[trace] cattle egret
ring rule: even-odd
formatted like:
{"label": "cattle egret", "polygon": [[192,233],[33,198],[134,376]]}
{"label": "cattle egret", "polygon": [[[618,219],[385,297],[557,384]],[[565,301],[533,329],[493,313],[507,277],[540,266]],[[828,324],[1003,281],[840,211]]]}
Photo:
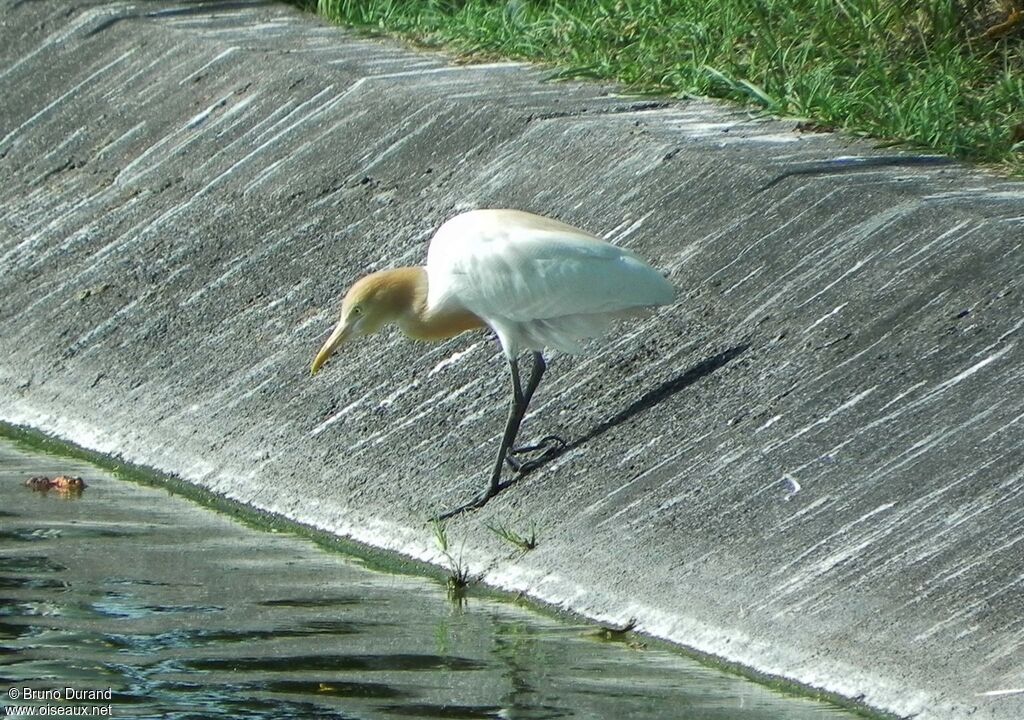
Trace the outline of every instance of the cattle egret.
{"label": "cattle egret", "polygon": [[[578,353],[581,339],[600,336],[614,320],[640,315],[646,309],[673,302],[674,286],[636,254],[560,221],[521,211],[490,209],[465,212],[445,222],[431,239],[425,266],[396,268],[373,273],[358,280],[343,298],[340,320],[311,364],[314,375],[344,341],[372,333],[386,325],[394,323],[408,336],[422,340],[442,340],[476,328],[489,327],[497,336],[508,362],[512,381],[512,399],[507,422],[487,488],[477,498],[441,517],[448,517],[483,505],[498,492],[504,463],[522,469],[509,455],[536,448],[513,448],[524,415],[546,369],[544,349]],[[532,372],[525,386],[521,383],[518,358],[526,350],[532,353]]]}

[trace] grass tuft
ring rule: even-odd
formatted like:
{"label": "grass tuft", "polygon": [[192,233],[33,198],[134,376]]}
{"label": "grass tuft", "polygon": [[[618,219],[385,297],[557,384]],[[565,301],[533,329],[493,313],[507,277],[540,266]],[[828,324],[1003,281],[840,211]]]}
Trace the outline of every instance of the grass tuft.
{"label": "grass tuft", "polygon": [[517,532],[507,525],[500,523],[487,525],[488,529],[498,537],[514,547],[517,555],[521,555],[537,547],[537,536],[535,523],[531,522],[526,535],[522,535]]}
{"label": "grass tuft", "polygon": [[463,563],[461,550],[457,556],[451,552],[447,531],[447,525],[442,521],[434,518],[431,522],[437,544],[447,563],[446,591],[449,599],[460,603],[464,601],[466,592],[471,582],[468,566]]}
{"label": "grass tuft", "polygon": [[1024,19],[1019,0],[719,0],[593,0],[586,2],[547,0],[295,0],[334,20],[369,32],[396,35],[430,46],[442,46],[474,58],[510,57],[553,64],[559,77],[597,78],[619,81],[634,91],[670,95],[707,95],[741,101],[775,115],[805,118],[814,126],[835,128],[996,165],[1024,175],[1024,157],[1019,129],[1024,123]]}

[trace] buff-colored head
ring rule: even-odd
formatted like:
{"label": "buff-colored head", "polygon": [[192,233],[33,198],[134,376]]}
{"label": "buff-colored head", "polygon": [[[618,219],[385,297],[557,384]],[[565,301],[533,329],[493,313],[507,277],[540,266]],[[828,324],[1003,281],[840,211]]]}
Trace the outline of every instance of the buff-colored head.
{"label": "buff-colored head", "polygon": [[343,299],[340,319],[336,327],[318,353],[312,365],[311,373],[315,374],[341,345],[350,339],[371,334],[385,325],[399,320],[413,311],[417,298],[417,290],[421,280],[422,268],[399,268],[392,270],[380,271],[361,278],[349,290]]}

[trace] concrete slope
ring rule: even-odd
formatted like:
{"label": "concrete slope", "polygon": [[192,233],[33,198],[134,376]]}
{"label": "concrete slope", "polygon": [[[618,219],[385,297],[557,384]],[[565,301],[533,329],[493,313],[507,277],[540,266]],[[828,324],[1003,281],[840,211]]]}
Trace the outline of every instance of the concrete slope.
{"label": "concrete slope", "polygon": [[[385,43],[355,39],[295,10],[266,2],[132,3],[3,0],[0,8],[0,417],[148,464],[257,507],[416,557],[439,558],[426,517],[467,499],[482,486],[504,421],[508,379],[496,343],[482,332],[427,346],[390,334],[353,345],[313,380],[307,369],[351,280],[368,270],[420,262],[433,229],[461,208],[511,206],[553,215],[631,247],[668,272],[680,291],[679,304],[618,330],[581,357],[556,357],[523,430],[528,437],[557,432],[570,441],[568,451],[448,529],[469,567],[490,582],[606,620],[637,618],[642,631],[909,717],[1017,720],[1024,715],[1024,380],[1022,374],[1024,186],[953,166],[881,154],[863,143],[817,134],[706,101],[660,103],[620,96],[606,86],[545,82],[543,71],[510,64],[460,65]],[[537,525],[540,547],[514,559],[485,524],[525,528]]]}

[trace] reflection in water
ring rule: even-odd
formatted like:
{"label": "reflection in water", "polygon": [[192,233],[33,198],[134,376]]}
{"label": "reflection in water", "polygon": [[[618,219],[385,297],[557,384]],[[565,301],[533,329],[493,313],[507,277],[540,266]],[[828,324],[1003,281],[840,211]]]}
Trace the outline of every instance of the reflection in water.
{"label": "reflection in water", "polygon": [[[113,689],[114,717],[188,718],[219,716],[243,718],[694,718],[702,720],[836,720],[853,717],[828,704],[784,695],[708,668],[674,653],[594,641],[578,626],[570,626],[509,603],[474,598],[462,609],[447,601],[443,587],[428,579],[367,571],[355,560],[325,551],[297,536],[255,530],[160,490],[119,481],[83,463],[28,454],[0,440],[0,652],[0,679],[4,687]],[[82,474],[90,485],[78,499],[30,492],[21,484],[27,476],[62,473]]]}

